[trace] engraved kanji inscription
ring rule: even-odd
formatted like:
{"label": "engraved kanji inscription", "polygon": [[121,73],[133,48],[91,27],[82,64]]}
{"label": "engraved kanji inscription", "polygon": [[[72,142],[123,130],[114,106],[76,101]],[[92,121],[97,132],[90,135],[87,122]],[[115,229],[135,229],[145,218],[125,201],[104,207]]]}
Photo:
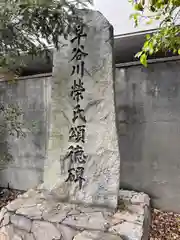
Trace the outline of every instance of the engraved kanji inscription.
{"label": "engraved kanji inscription", "polygon": [[[85,52],[83,43],[81,40],[86,38],[88,34],[84,33],[83,25],[78,25],[75,30],[75,36],[70,40],[73,46],[72,53],[72,57],[70,61],[74,60],[72,68],[71,76],[77,77],[77,78],[72,85],[70,95],[77,103],[73,110],[73,116],[72,121],[74,124],[78,118],[86,124],[86,117],[85,119],[84,109],[82,109],[79,103],[84,97],[83,95],[85,91],[84,85],[82,80],[84,76],[85,66],[84,58],[89,54]],[[83,177],[84,169],[81,165],[86,163],[88,157],[83,150],[82,146],[78,145],[75,146],[71,145],[68,149],[68,153],[66,154],[65,159],[70,158],[71,163],[77,167],[70,168],[68,171],[68,176],[65,182],[79,182],[79,187],[81,190],[82,185],[85,180]],[[78,125],[72,126],[69,132],[69,141],[77,143],[85,143],[85,125],[81,123]]]}
{"label": "engraved kanji inscription", "polygon": [[83,25],[78,25],[75,29],[75,36],[72,40],[71,38],[71,43],[75,43],[73,42],[77,40],[78,45],[80,45],[81,40],[82,38],[86,38],[87,36],[87,34],[83,32],[84,28],[83,29]]}
{"label": "engraved kanji inscription", "polygon": [[76,74],[81,76],[82,79],[84,76],[84,63],[85,65],[84,61],[81,61],[81,63],[76,65],[73,65],[73,67],[71,75],[72,77],[76,72]]}
{"label": "engraved kanji inscription", "polygon": [[77,167],[76,169],[74,168],[69,169],[68,172],[68,177],[65,182],[70,182],[68,181],[73,182],[79,182],[79,189],[83,188],[82,187],[83,181],[85,181],[85,179],[83,177],[84,172],[84,168],[82,167]]}
{"label": "engraved kanji inscription", "polygon": [[87,156],[84,152],[83,148],[81,146],[77,145],[78,146],[70,146],[68,149],[69,151],[66,157],[66,158],[70,158],[70,159],[72,163],[76,163],[85,164],[86,162]]}
{"label": "engraved kanji inscription", "polygon": [[69,137],[69,141],[80,142],[84,143],[85,141],[85,125],[80,125],[82,126],[73,127],[71,128],[69,134],[70,134]]}
{"label": "engraved kanji inscription", "polygon": [[73,48],[72,54],[73,53],[74,54],[71,60],[71,61],[75,59],[76,61],[80,61],[81,60],[87,56],[88,56],[88,53],[84,52],[84,47],[85,46],[81,45],[78,47]]}
{"label": "engraved kanji inscription", "polygon": [[75,122],[78,118],[82,120],[82,121],[86,123],[86,119],[84,115],[84,110],[82,109],[81,108],[79,104],[77,105],[76,105],[73,111],[73,119],[72,120],[74,124]]}
{"label": "engraved kanji inscription", "polygon": [[71,92],[71,97],[78,102],[79,102],[80,99],[83,99],[83,92],[85,92],[85,88],[83,87],[83,83],[81,79],[79,79],[78,83],[75,79],[74,82],[74,83],[71,89],[72,89]]}

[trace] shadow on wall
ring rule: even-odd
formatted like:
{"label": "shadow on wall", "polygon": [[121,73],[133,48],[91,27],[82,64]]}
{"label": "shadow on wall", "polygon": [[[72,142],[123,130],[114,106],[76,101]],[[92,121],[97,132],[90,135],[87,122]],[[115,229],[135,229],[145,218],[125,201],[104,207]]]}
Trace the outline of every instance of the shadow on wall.
{"label": "shadow on wall", "polygon": [[[5,169],[8,168],[9,162],[10,164],[13,160],[13,157],[10,152],[9,145],[7,139],[8,135],[7,131],[4,127],[4,122],[2,119],[0,122],[0,171]],[[0,175],[0,182],[1,180],[1,173]]]}
{"label": "shadow on wall", "polygon": [[[22,111],[23,115],[21,119],[23,123],[22,130],[26,137],[21,136],[18,138],[16,136],[9,136],[6,131],[4,134],[0,134],[0,158],[5,152],[6,157],[12,155],[7,164],[0,164],[0,187],[7,187],[8,185],[12,188],[20,190],[26,190],[35,186],[42,182],[43,177],[44,163],[46,151],[47,125],[47,115],[49,102],[47,98],[47,90],[50,85],[51,77],[41,76],[31,77],[19,80],[13,84],[8,84],[6,81],[0,82],[0,102],[3,104],[16,104]],[[0,118],[0,126],[4,121]]]}
{"label": "shadow on wall", "polygon": [[115,86],[116,104],[116,109],[118,124],[118,132],[120,145],[121,165],[121,187],[138,191],[143,191],[149,194],[152,198],[152,203],[157,207],[166,210],[180,211],[180,149],[179,145],[180,141],[180,73],[179,69],[180,61],[150,64],[147,69],[142,66],[134,66],[118,69],[116,71],[116,82]]}
{"label": "shadow on wall", "polygon": [[[144,127],[143,123],[145,122],[144,111],[144,107],[140,102],[136,102],[136,94],[138,94],[138,87],[136,83],[128,81],[126,73],[123,69],[118,73],[117,77],[116,86],[118,83],[122,84],[122,88],[119,86],[116,87],[116,102],[117,106],[116,109],[118,121],[118,131],[120,146],[121,168],[121,185],[127,189],[132,189],[131,184],[123,183],[124,167],[124,162],[131,162],[129,167],[131,174],[135,173],[136,179],[137,189],[134,188],[134,190],[138,190],[138,185],[141,186],[141,178],[140,169],[136,169],[136,163],[142,161],[142,151],[144,139]],[[125,77],[123,81],[122,79],[122,75]],[[122,81],[119,83],[119,79]]]}

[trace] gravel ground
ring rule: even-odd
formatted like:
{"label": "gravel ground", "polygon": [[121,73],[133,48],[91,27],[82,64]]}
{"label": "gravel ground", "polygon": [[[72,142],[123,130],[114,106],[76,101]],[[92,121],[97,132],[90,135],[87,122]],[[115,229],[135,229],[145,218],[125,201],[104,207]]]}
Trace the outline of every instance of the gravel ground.
{"label": "gravel ground", "polygon": [[[152,209],[152,222],[151,227],[150,236],[149,240],[180,240],[180,214],[178,214],[170,212],[163,212],[156,209]],[[22,191],[13,190],[9,189],[4,189],[0,188],[0,209],[4,206],[5,206],[11,201],[16,198],[19,194],[22,194]]]}
{"label": "gravel ground", "polygon": [[152,220],[150,236],[150,240],[180,240],[180,214],[178,214],[170,212],[163,212],[156,209],[153,209],[152,212]]}

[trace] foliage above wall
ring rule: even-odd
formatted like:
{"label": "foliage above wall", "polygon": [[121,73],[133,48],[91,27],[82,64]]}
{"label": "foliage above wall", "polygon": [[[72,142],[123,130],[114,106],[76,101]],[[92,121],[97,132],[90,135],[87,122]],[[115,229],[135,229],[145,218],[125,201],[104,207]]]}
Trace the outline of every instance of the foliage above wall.
{"label": "foliage above wall", "polygon": [[137,53],[136,57],[140,58],[141,63],[145,66],[147,66],[147,60],[148,56],[155,54],[160,51],[167,52],[171,52],[174,54],[180,54],[180,26],[177,24],[180,24],[180,0],[147,0],[149,1],[143,0],[128,0],[133,4],[135,12],[130,17],[134,19],[135,26],[138,26],[142,19],[146,21],[147,24],[151,24],[155,21],[158,21],[160,23],[159,28],[157,31],[150,35],[149,33],[146,37],[146,40],[142,49],[139,53]]}
{"label": "foliage above wall", "polygon": [[78,0],[74,1],[66,0],[1,0],[0,15],[0,67],[3,72],[5,72],[5,69],[11,70],[14,64],[21,66],[23,65],[22,59],[20,57],[21,54],[24,53],[33,57],[40,53],[42,49],[48,50],[49,45],[53,45],[58,49],[59,35],[64,35],[65,37],[74,29],[73,26],[81,19],[77,19],[76,12],[77,8],[87,8],[92,0]]}

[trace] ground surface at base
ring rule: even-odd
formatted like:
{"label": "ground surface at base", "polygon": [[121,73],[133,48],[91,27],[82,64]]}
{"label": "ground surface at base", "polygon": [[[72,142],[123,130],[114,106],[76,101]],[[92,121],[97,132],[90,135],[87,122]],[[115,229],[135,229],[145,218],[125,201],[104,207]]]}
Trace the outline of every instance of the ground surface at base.
{"label": "ground surface at base", "polygon": [[1,209],[0,216],[0,240],[147,240],[149,231],[150,220],[149,197],[143,193],[137,193],[132,191],[120,190],[119,195],[119,200],[118,209],[115,211],[105,208],[93,207],[64,203],[60,203],[53,195],[46,191],[42,190],[31,189]]}

